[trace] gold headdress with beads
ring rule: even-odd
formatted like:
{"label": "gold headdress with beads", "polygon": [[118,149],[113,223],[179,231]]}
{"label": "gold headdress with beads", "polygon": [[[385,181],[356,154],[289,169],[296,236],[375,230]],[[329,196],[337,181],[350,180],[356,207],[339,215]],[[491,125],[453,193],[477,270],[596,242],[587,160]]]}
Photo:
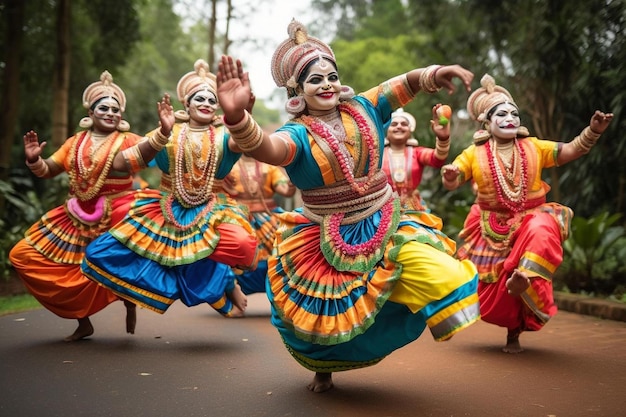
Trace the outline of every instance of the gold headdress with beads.
{"label": "gold headdress with beads", "polygon": [[292,20],[288,27],[288,32],[289,38],[282,42],[273,54],[271,62],[271,70],[273,79],[278,87],[287,87],[289,96],[293,95],[292,90],[296,88],[298,79],[302,72],[309,63],[319,58],[323,58],[335,63],[335,57],[333,51],[327,44],[316,38],[308,35],[307,31],[304,25],[292,18]]}
{"label": "gold headdress with beads", "polygon": [[203,59],[198,59],[194,64],[194,70],[182,76],[177,85],[177,95],[180,102],[184,105],[186,105],[188,100],[191,96],[199,91],[204,90],[212,92],[214,95],[216,92],[216,76],[210,72],[208,64]]}
{"label": "gold headdress with beads", "polygon": [[113,83],[113,79],[110,73],[106,70],[100,75],[100,80],[91,84],[84,90],[82,98],[83,107],[87,109],[91,108],[92,105],[99,100],[105,97],[112,97],[116,99],[120,105],[120,109],[123,113],[125,111],[126,99],[124,92],[120,87]]}

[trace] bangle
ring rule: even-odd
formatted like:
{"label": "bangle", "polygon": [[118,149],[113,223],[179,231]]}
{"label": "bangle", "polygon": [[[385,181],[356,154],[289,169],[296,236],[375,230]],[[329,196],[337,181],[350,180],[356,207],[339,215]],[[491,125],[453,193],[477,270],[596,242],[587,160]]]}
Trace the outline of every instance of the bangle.
{"label": "bangle", "polygon": [[578,152],[585,154],[589,153],[591,149],[596,143],[600,136],[600,134],[595,132],[588,126],[583,129],[581,133],[572,140],[572,143]]}
{"label": "bangle", "polygon": [[157,152],[161,150],[168,143],[169,139],[169,137],[164,135],[159,128],[154,133],[154,135],[151,135],[148,140],[149,145]]}
{"label": "bangle", "polygon": [[437,72],[441,67],[441,65],[430,65],[424,69],[420,74],[419,80],[420,88],[424,91],[428,93],[434,93],[438,92],[441,88],[436,82],[435,77]]}
{"label": "bangle", "polygon": [[247,111],[246,111],[243,119],[234,125],[229,125],[227,121],[224,122],[234,140],[240,149],[244,152],[250,152],[255,150],[260,147],[263,141],[263,130]]}
{"label": "bangle", "polygon": [[39,156],[37,160],[33,163],[26,161],[26,165],[31,171],[35,175],[40,178],[42,178],[48,175],[50,170],[48,164]]}

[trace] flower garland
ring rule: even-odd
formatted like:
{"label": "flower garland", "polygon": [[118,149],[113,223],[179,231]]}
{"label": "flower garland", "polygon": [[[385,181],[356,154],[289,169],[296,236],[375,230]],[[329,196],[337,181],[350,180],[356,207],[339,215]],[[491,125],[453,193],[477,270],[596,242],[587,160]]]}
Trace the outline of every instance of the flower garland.
{"label": "flower garland", "polygon": [[[513,159],[515,163],[512,163],[512,172],[504,174],[498,160],[497,151],[497,145],[492,146],[491,141],[487,141],[485,145],[487,153],[490,171],[496,190],[498,202],[508,209],[513,212],[519,212],[525,209],[524,204],[526,201],[528,190],[528,183],[527,160],[523,147],[519,145],[517,139],[515,139],[514,146]],[[519,184],[514,184],[515,173],[519,174]]]}
{"label": "flower garland", "polygon": [[378,254],[392,224],[394,209],[394,200],[390,199],[381,209],[381,220],[374,235],[368,241],[354,245],[345,242],[340,232],[340,225],[346,213],[336,213],[329,216],[325,216],[324,221],[324,227],[328,232],[330,238],[334,246],[343,254],[351,256],[363,255],[368,256],[374,254]]}
{"label": "flower garland", "polygon": [[[85,131],[72,145],[70,152],[70,166],[74,168],[68,170],[68,174],[70,181],[71,191],[82,201],[88,201],[98,196],[107,178],[113,163],[116,153],[112,151],[118,142],[119,131],[114,133],[105,141],[108,146],[101,145],[94,154],[89,156],[89,166],[86,165],[84,159],[84,150],[91,138],[91,131]],[[101,157],[106,154],[106,158]]]}
{"label": "flower garland", "polygon": [[367,175],[365,181],[355,179],[348,160],[348,156],[342,150],[342,145],[334,134],[328,128],[326,123],[318,118],[306,115],[301,117],[301,119],[311,132],[318,136],[329,146],[340,165],[343,175],[353,190],[361,195],[366,194],[371,185],[374,176],[378,169],[380,155],[370,127],[367,121],[359,111],[353,106],[346,103],[340,103],[338,106],[339,111],[347,113],[354,121],[357,127],[357,135],[360,135],[366,144],[369,158],[369,163]]}
{"label": "flower garland", "polygon": [[[369,161],[368,170],[365,179],[355,179],[351,162],[347,160],[350,156],[345,147],[331,131],[322,119],[305,115],[300,118],[311,132],[320,138],[328,145],[337,161],[346,180],[352,190],[362,196],[367,194],[376,179],[376,174],[379,170],[380,153],[371,128],[367,120],[354,106],[347,103],[339,103],[338,108],[339,112],[347,113],[354,121],[356,125],[357,140],[359,136],[366,145]],[[381,211],[382,218],[375,233],[368,241],[354,245],[347,243],[343,238],[340,231],[340,227],[346,213],[340,212],[324,216],[323,227],[327,232],[334,247],[342,254],[350,256],[370,256],[374,254],[380,254],[382,245],[386,242],[389,237],[394,216],[394,201],[392,198],[382,206]]]}

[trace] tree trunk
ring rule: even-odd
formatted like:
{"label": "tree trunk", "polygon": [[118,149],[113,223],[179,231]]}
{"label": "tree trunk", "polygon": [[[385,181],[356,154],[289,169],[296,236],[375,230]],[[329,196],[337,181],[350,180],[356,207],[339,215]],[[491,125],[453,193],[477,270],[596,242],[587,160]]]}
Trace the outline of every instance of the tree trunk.
{"label": "tree trunk", "polygon": [[23,31],[24,10],[25,6],[23,0],[6,0],[4,14],[6,21],[6,38],[10,46],[6,48],[6,54],[4,58],[5,67],[3,73],[2,91],[0,95],[0,131],[0,180],[6,181],[9,177],[11,162],[11,150],[14,143],[18,118],[19,101],[20,71]]}
{"label": "tree trunk", "polygon": [[70,0],[59,0],[58,4],[56,32],[57,32],[57,60],[54,68],[53,79],[53,96],[52,117],[52,134],[51,141],[54,149],[58,149],[68,137],[68,100],[70,69]]}
{"label": "tree trunk", "polygon": [[227,9],[226,28],[224,36],[224,52],[223,50],[224,55],[228,55],[229,47],[231,43],[231,42],[229,38],[229,33],[230,25],[232,18],[232,13],[233,9],[232,0],[228,0],[227,3]]}
{"label": "tree trunk", "polygon": [[212,13],[210,19],[209,25],[208,42],[208,61],[209,69],[213,72],[215,72],[215,35],[216,31],[217,11],[217,0],[212,0]]}

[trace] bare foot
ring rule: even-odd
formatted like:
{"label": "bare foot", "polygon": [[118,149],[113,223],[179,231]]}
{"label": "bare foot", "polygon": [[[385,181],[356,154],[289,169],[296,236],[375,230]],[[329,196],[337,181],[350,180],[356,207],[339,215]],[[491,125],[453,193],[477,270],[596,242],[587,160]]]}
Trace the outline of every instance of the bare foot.
{"label": "bare foot", "polygon": [[515,269],[511,277],[507,279],[506,283],[506,287],[509,295],[518,296],[524,292],[530,285],[530,280],[525,273],[522,272],[517,269]]}
{"label": "bare foot", "polygon": [[239,284],[236,282],[234,288],[231,292],[227,293],[227,296],[231,301],[234,305],[236,307],[243,313],[247,307],[247,296],[243,293]]}
{"label": "bare foot", "polygon": [[124,300],[124,304],[126,308],[126,331],[130,334],[134,334],[136,325],[136,305],[128,300]]}
{"label": "bare foot", "polygon": [[94,333],[94,329],[91,323],[89,318],[83,318],[77,320],[79,324],[77,328],[72,335],[65,337],[64,340],[66,342],[71,342],[83,339],[90,336]]}
{"label": "bare foot", "polygon": [[509,330],[507,337],[507,342],[504,348],[501,350],[506,353],[510,353],[514,354],[523,352],[524,349],[520,346],[519,337],[521,333],[518,329],[514,330]]}
{"label": "bare foot", "polygon": [[319,393],[327,391],[333,388],[334,386],[332,379],[332,373],[328,373],[316,372],[313,381],[306,387],[310,390],[314,392]]}
{"label": "bare foot", "polygon": [[233,307],[230,312],[226,315],[226,317],[231,318],[241,318],[245,316],[245,312],[238,308],[237,306],[233,305]]}

